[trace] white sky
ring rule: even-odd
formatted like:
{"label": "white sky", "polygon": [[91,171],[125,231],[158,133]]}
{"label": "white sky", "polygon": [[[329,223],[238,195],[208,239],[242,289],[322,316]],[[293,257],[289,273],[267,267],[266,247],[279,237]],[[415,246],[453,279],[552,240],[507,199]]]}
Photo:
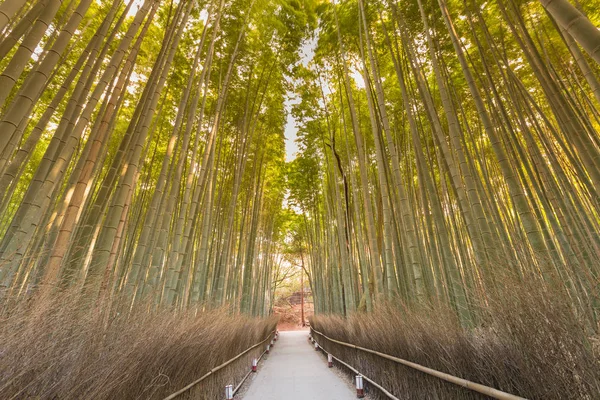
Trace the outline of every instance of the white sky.
{"label": "white sky", "polygon": [[297,137],[298,128],[295,120],[291,113],[291,108],[293,104],[296,104],[300,101],[294,95],[294,93],[288,92],[288,97],[285,102],[285,107],[287,114],[287,120],[284,133],[285,139],[286,160],[287,162],[291,161],[296,158],[296,154],[298,151],[298,147],[295,141]]}
{"label": "white sky", "polygon": [[[287,113],[287,120],[284,133],[285,139],[286,161],[289,162],[295,159],[297,155],[298,149],[297,143],[295,141],[297,137],[298,128],[295,120],[291,113],[292,106],[300,101],[293,92],[288,92],[286,101],[285,102],[285,109]],[[306,42],[302,48],[302,58],[301,62],[305,67],[311,61],[314,55],[314,52],[318,39],[316,34],[315,38]],[[361,74],[357,69],[351,69],[351,75],[355,81],[358,88],[365,89],[365,84]],[[324,90],[327,95],[329,91],[325,86]]]}
{"label": "white sky", "polygon": [[[298,147],[295,141],[297,137],[298,128],[295,120],[291,112],[292,105],[300,102],[293,92],[287,92],[288,97],[285,102],[285,109],[287,113],[287,120],[284,133],[285,137],[286,161],[291,161],[296,158]],[[306,42],[302,48],[302,58],[301,62],[305,67],[312,60],[317,42],[316,36],[315,38]]]}

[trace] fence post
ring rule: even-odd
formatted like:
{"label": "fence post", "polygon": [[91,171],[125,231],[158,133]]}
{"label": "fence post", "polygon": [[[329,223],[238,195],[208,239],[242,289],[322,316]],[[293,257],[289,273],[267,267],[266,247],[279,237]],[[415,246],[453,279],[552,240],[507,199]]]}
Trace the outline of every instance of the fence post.
{"label": "fence post", "polygon": [[318,351],[319,349],[318,343],[315,341],[314,343],[315,351]]}
{"label": "fence post", "polygon": [[270,345],[267,345],[266,350],[266,354],[269,354],[270,352]]}
{"label": "fence post", "polygon": [[252,372],[257,372],[257,360],[255,357],[252,361],[252,369],[251,367]]}
{"label": "fence post", "polygon": [[233,385],[227,385],[225,388],[225,392],[226,400],[233,400]]}
{"label": "fence post", "polygon": [[331,354],[328,354],[328,367],[331,368],[333,367],[333,358]]}

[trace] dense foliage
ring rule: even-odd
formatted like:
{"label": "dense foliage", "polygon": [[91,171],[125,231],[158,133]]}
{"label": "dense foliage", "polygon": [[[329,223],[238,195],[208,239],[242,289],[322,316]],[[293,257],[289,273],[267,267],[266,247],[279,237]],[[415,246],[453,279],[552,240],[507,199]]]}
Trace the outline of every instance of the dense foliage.
{"label": "dense foliage", "polygon": [[[490,291],[502,288],[504,278],[539,282],[543,287],[564,293],[590,329],[596,328],[599,308],[600,88],[594,43],[598,35],[588,28],[600,19],[595,2],[493,0],[489,2],[442,0],[408,2],[348,0],[339,2],[310,0],[118,1],[16,0],[0,4],[0,281],[5,299],[35,298],[42,305],[59,290],[75,289],[86,305],[117,301],[111,312],[122,312],[141,300],[182,310],[192,306],[230,304],[234,310],[256,315],[268,314],[276,284],[294,262],[307,270],[319,311],[349,314],[390,298],[414,306],[450,305],[464,326],[474,325]],[[286,99],[297,96],[291,113],[298,126],[299,155],[295,160],[285,163]]]}
{"label": "dense foliage", "polygon": [[[599,220],[600,90],[597,64],[575,41],[578,22],[563,27],[536,1],[497,0],[488,2],[437,0],[408,2],[357,0],[321,3],[316,9],[319,23],[313,61],[296,69],[296,91],[302,99],[292,110],[300,125],[299,138],[301,152],[289,171],[290,202],[303,217],[299,237],[310,264],[317,311],[350,314],[356,310],[371,310],[378,301],[388,298],[414,308],[440,305],[453,307],[463,326],[475,325],[490,295],[503,287],[505,280],[532,281],[554,293],[564,293],[590,329],[598,329]],[[576,21],[599,24],[597,3],[576,4],[554,1],[552,10],[575,11],[581,17]]]}
{"label": "dense foliage", "polygon": [[2,59],[0,63],[0,150],[0,283],[8,299],[29,298],[33,292],[41,304],[58,290],[76,289],[89,304],[105,299],[118,299],[120,311],[143,299],[182,309],[200,304],[233,304],[234,308],[250,314],[267,314],[272,294],[272,271],[283,220],[280,216],[285,183],[284,102],[293,66],[299,61],[297,50],[315,22],[312,4],[293,1],[127,1],[22,1],[2,3],[10,19],[0,26]]}

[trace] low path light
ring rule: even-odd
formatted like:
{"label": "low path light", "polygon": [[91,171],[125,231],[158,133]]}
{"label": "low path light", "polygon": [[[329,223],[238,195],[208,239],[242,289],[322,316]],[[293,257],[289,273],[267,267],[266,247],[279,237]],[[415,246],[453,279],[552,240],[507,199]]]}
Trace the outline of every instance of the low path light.
{"label": "low path light", "polygon": [[361,375],[357,375],[356,378],[356,384],[357,398],[364,398],[364,391],[363,376]]}

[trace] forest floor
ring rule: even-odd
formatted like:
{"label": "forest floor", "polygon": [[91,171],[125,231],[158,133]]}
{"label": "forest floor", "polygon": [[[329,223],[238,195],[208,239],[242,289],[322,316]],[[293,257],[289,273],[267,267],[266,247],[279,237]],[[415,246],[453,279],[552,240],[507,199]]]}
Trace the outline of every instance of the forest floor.
{"label": "forest floor", "polygon": [[[307,325],[303,327],[301,323],[301,306],[298,304],[281,304],[274,307],[274,314],[279,316],[279,322],[277,328],[280,331],[288,331],[303,330],[307,331],[309,329]],[[314,314],[313,303],[306,303],[304,308],[305,320],[308,323],[308,318]]]}

